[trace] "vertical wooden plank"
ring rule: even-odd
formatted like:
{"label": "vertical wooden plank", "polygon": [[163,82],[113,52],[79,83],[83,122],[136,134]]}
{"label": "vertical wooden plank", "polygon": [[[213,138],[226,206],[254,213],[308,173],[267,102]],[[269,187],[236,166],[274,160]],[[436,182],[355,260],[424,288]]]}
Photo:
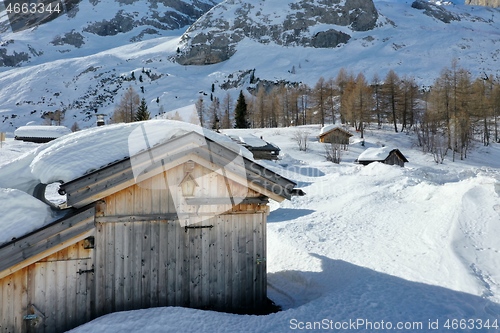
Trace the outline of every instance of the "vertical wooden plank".
{"label": "vertical wooden plank", "polygon": [[117,203],[116,198],[116,194],[114,194],[106,198],[105,199],[106,204],[105,207],[105,213],[103,213],[107,216],[113,216],[117,214],[116,203]]}
{"label": "vertical wooden plank", "polygon": [[[200,251],[201,261],[201,273],[200,290],[201,288],[200,303],[201,307],[205,308],[210,306],[210,261],[216,259],[212,257],[211,235],[217,232],[213,229],[206,228],[201,230],[201,247]],[[210,218],[203,222],[204,226],[214,225],[215,221],[215,218]]]}
{"label": "vertical wooden plank", "polygon": [[124,198],[125,206],[123,211],[127,214],[131,215],[134,214],[135,207],[134,188],[137,186],[132,186],[130,187],[125,189],[120,192],[124,197]]}
{"label": "vertical wooden plank", "polygon": [[[114,274],[113,288],[115,292],[115,297],[114,302],[116,311],[128,310],[125,304],[127,303],[126,279],[128,273],[126,267],[127,260],[126,257],[128,245],[127,241],[128,239],[128,228],[126,223],[116,223],[114,227],[114,231],[112,243],[114,243]],[[118,215],[123,214],[128,211],[127,204],[127,192],[121,191],[121,195],[112,195],[112,203],[109,204],[106,199],[107,206],[112,206],[108,211],[114,215]]]}
{"label": "vertical wooden plank", "polygon": [[106,250],[106,236],[104,230],[104,225],[101,223],[97,223],[96,227],[95,242],[95,287],[95,311],[93,317],[97,317],[105,314],[104,310],[105,298],[105,284],[107,279],[105,274]]}
{"label": "vertical wooden plank", "polygon": [[162,192],[159,188],[161,185],[161,183],[158,183],[159,177],[160,175],[154,177],[151,181],[151,187],[152,185],[151,194],[151,213],[154,214],[160,214],[161,212],[161,192]]}
{"label": "vertical wooden plank", "polygon": [[259,288],[259,284],[260,284],[258,272],[259,268],[259,264],[257,262],[257,256],[259,245],[258,222],[262,214],[254,214],[252,221],[252,241],[253,245],[252,252],[252,279],[253,283],[252,294],[252,300],[254,308],[258,308],[262,305],[258,303],[259,298],[258,296]]}
{"label": "vertical wooden plank", "polygon": [[200,303],[200,262],[200,253],[201,255],[200,245],[201,229],[189,229],[187,233],[189,236],[189,259],[188,257],[189,265],[189,277],[190,275],[189,284],[189,307],[199,307]]}
{"label": "vertical wooden plank", "polygon": [[150,247],[151,258],[150,265],[151,297],[151,301],[150,306],[155,307],[159,306],[159,271],[163,265],[160,266],[159,256],[160,248],[159,238],[160,230],[160,221],[151,221],[151,227],[150,238],[151,236]]}
{"label": "vertical wooden plank", "polygon": [[42,264],[45,268],[45,274],[44,279],[42,283],[44,285],[45,293],[44,303],[42,311],[46,311],[45,314],[46,315],[45,326],[47,328],[53,327],[57,327],[57,312],[61,310],[58,304],[58,297],[57,293],[58,289],[52,287],[54,282],[57,278],[57,276],[55,268],[56,266],[52,264],[54,262],[47,262]]}
{"label": "vertical wooden plank", "polygon": [[[263,289],[262,280],[262,265],[261,261],[263,257],[262,254],[262,247],[263,243],[262,240],[261,223],[261,219],[257,218],[255,221],[255,232],[254,237],[255,246],[254,244],[255,258],[255,274],[256,278],[255,283],[255,297],[256,303],[261,303],[261,297]],[[259,218],[262,215],[258,214]]]}
{"label": "vertical wooden plank", "polygon": [[146,308],[151,306],[151,257],[152,253],[151,248],[151,222],[150,221],[146,222],[141,222],[135,223],[142,225],[142,233],[137,236],[142,237],[142,248],[140,249],[141,255],[141,277],[140,275],[141,283],[141,307]]}
{"label": "vertical wooden plank", "polygon": [[225,309],[225,301],[224,292],[226,289],[227,285],[225,281],[225,272],[227,268],[225,264],[225,250],[226,228],[226,224],[223,216],[220,215],[216,217],[216,223],[215,227],[216,235],[216,257],[214,261],[216,276],[216,282],[214,286],[216,297],[216,303],[218,309]]}
{"label": "vertical wooden plank", "polygon": [[131,236],[133,240],[133,247],[132,274],[131,278],[132,286],[131,295],[132,293],[132,308],[136,309],[142,307],[142,289],[141,291],[142,283],[142,253],[143,223],[139,223],[135,222],[137,223],[132,223],[133,229]]}
{"label": "vertical wooden plank", "polygon": [[[94,274],[89,272],[90,273],[75,274],[75,290],[73,322],[75,326],[88,321],[90,318],[90,311],[89,302],[90,296],[87,289],[87,276]],[[71,270],[77,272],[81,270],[86,271],[90,270],[92,265],[91,259],[84,259],[80,260],[72,260],[73,264]]]}
{"label": "vertical wooden plank", "polygon": [[105,313],[110,313],[115,310],[115,306],[114,302],[115,300],[114,293],[115,275],[114,268],[115,270],[115,265],[114,261],[115,255],[114,236],[115,232],[115,223],[104,223],[104,232],[106,240],[104,249],[105,253],[105,277],[104,294],[105,302],[104,307]]}
{"label": "vertical wooden plank", "polygon": [[27,287],[27,268],[18,271],[13,274],[12,283],[11,287],[13,290],[13,298],[14,302],[9,305],[13,307],[13,315],[11,318],[13,325],[14,331],[19,331],[23,330],[24,322],[23,317],[26,313],[27,303],[26,291]]}
{"label": "vertical wooden plank", "polygon": [[179,225],[179,221],[175,220],[173,221],[168,221],[167,225],[167,229],[166,240],[168,244],[166,244],[167,248],[166,254],[167,270],[166,274],[167,282],[167,305],[173,306],[174,305],[180,305],[176,299],[177,289],[176,282],[179,277],[181,271],[178,267],[182,264],[178,260],[179,256],[178,249],[179,240],[177,235],[177,231],[180,227]]}
{"label": "vertical wooden plank", "polygon": [[[29,303],[28,299],[28,295],[29,285],[30,281],[28,279],[29,265],[16,273],[19,275],[20,288],[18,288],[19,296],[18,301],[16,301],[16,308],[15,327],[15,331],[27,332],[27,322],[23,319],[27,312],[27,308]],[[1,285],[0,288],[1,291]],[[0,298],[1,301],[1,295]]]}
{"label": "vertical wooden plank", "polygon": [[247,263],[246,241],[247,243],[246,219],[250,214],[240,214],[236,215],[237,219],[237,224],[236,228],[238,231],[238,259],[239,283],[237,295],[239,307],[243,308],[247,306],[246,292],[246,288],[249,283],[247,273],[248,268]]}
{"label": "vertical wooden plank", "polygon": [[4,287],[6,279],[7,278],[2,278],[4,279],[0,279],[0,327],[2,330],[8,330],[7,322],[7,318],[8,318],[4,312],[5,311],[8,304],[6,301],[6,294],[4,297]]}
{"label": "vertical wooden plank", "polygon": [[225,254],[224,269],[226,286],[225,293],[225,305],[228,309],[232,307],[233,304],[231,296],[233,292],[233,281],[236,277],[233,272],[235,251],[234,252],[233,235],[233,221],[232,219],[233,215],[227,215],[224,220],[225,224]]}
{"label": "vertical wooden plank", "polygon": [[164,306],[169,305],[167,299],[169,291],[168,276],[168,263],[169,265],[168,256],[168,246],[169,248],[168,239],[168,221],[159,221],[158,224],[158,270],[157,274],[158,278],[158,306]]}
{"label": "vertical wooden plank", "polygon": [[78,300],[77,279],[79,269],[86,270],[80,267],[79,260],[73,260],[57,261],[57,267],[58,275],[64,274],[65,278],[61,280],[59,286],[63,286],[59,291],[64,299],[64,308],[60,310],[66,315],[62,317],[62,321],[60,326],[62,330],[66,330],[76,324],[77,320],[77,315],[76,304]]}
{"label": "vertical wooden plank", "polygon": [[161,193],[160,191],[161,199],[161,212],[164,213],[176,213],[175,208],[173,204],[173,200],[171,194],[170,195],[169,183],[168,172],[166,171],[160,175],[160,180],[158,181],[162,183],[161,189],[162,187]]}
{"label": "vertical wooden plank", "polygon": [[123,245],[122,249],[124,258],[123,267],[123,278],[122,282],[123,298],[124,304],[123,309],[128,310],[132,309],[132,293],[133,287],[132,283],[133,258],[134,258],[133,251],[134,251],[133,244],[133,223],[122,223],[123,237]]}
{"label": "vertical wooden plank", "polygon": [[254,237],[253,233],[254,229],[253,224],[254,219],[257,214],[250,214],[244,217],[243,222],[245,224],[246,240],[246,249],[245,253],[246,261],[245,265],[246,273],[245,298],[247,307],[254,308],[253,297],[253,288],[255,283],[253,277],[253,273],[255,269],[255,261],[253,257],[253,243]]}
{"label": "vertical wooden plank", "polygon": [[240,306],[238,297],[241,289],[240,280],[241,282],[240,261],[240,257],[239,250],[240,252],[239,244],[238,219],[238,215],[232,215],[232,222],[231,227],[232,231],[231,235],[232,253],[232,271],[231,273],[233,277],[231,281],[232,282],[232,286],[231,303],[233,308],[237,308]]}
{"label": "vertical wooden plank", "polygon": [[[136,197],[136,204],[135,211],[141,214],[150,214],[152,211],[152,182],[151,178],[146,179],[139,184],[134,187],[138,189],[136,194],[140,197]],[[136,206],[139,205],[139,207]]]}
{"label": "vertical wooden plank", "polygon": [[114,232],[113,235],[113,240],[112,242],[114,251],[113,260],[109,260],[107,261],[114,264],[113,270],[114,276],[113,286],[114,296],[113,302],[114,304],[114,311],[120,311],[124,310],[124,273],[125,275],[124,266],[125,257],[124,250],[125,246],[124,239],[126,232],[126,227],[121,223],[113,223]]}
{"label": "vertical wooden plank", "polygon": [[218,223],[217,215],[208,221],[208,225],[213,225],[213,228],[209,229],[205,229],[208,237],[204,242],[208,243],[204,245],[205,249],[208,245],[207,255],[204,258],[202,271],[206,275],[203,283],[204,292],[203,297],[204,306],[216,307],[217,303],[216,293],[217,277],[217,269],[216,271],[218,257],[217,254],[217,246],[216,248],[218,230],[217,221]]}
{"label": "vertical wooden plank", "polygon": [[262,243],[261,247],[262,255],[263,260],[261,264],[261,279],[262,283],[261,302],[266,302],[267,298],[267,235],[266,231],[267,227],[267,216],[264,212],[260,221],[260,228],[262,236]]}
{"label": "vertical wooden plank", "polygon": [[8,276],[0,280],[0,328],[4,331],[8,331],[10,326],[8,320],[7,309],[9,305],[9,302],[7,302],[7,295],[5,291],[6,289],[7,280]]}
{"label": "vertical wooden plank", "polygon": [[[181,303],[182,306],[189,306],[190,296],[190,286],[191,282],[190,269],[190,250],[189,252],[190,244],[190,234],[183,228],[179,230],[179,232],[183,240],[180,247],[181,248],[182,262],[182,274],[179,278],[180,284],[180,294],[182,298]],[[187,221],[182,221],[181,227],[187,225]]]}
{"label": "vertical wooden plank", "polygon": [[60,332],[64,331],[66,327],[68,308],[66,301],[67,297],[66,293],[68,292],[74,295],[75,291],[70,280],[75,275],[68,271],[68,264],[71,264],[71,261],[65,261],[49,262],[51,272],[53,272],[54,279],[48,280],[48,288],[55,289],[55,293],[56,299],[51,301],[55,301],[55,305],[57,309],[55,315],[56,319],[56,330]]}
{"label": "vertical wooden plank", "polygon": [[12,305],[14,300],[13,299],[12,291],[13,281],[13,275],[11,274],[2,279],[2,284],[1,286],[2,290],[1,292],[2,296],[1,300],[2,304],[2,310],[0,314],[6,328],[14,329],[15,325],[13,319],[14,317],[14,313]]}

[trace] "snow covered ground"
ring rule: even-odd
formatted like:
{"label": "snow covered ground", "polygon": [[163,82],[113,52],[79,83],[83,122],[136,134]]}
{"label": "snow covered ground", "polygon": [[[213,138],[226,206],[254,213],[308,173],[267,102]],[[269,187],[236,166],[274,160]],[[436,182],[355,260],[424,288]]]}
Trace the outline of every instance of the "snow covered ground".
{"label": "snow covered ground", "polygon": [[[307,195],[280,204],[274,203],[268,219],[268,296],[283,308],[281,312],[263,316],[238,315],[172,307],[114,313],[97,319],[76,329],[71,332],[279,332],[320,330],[372,332],[376,331],[413,332],[499,332],[500,316],[500,146],[477,147],[467,160],[454,162],[446,159],[443,164],[435,164],[432,156],[423,154],[416,145],[412,135],[371,128],[366,131],[365,147],[361,145],[358,132],[339,166],[326,161],[324,144],[318,143],[319,125],[295,128],[241,130],[277,144],[282,150],[282,160],[262,163],[297,182]],[[359,166],[353,162],[365,148],[391,145],[401,150],[409,161],[404,168],[379,164]],[[8,139],[0,151],[0,165],[33,148],[35,144],[21,143]],[[299,151],[293,137],[297,130],[310,132],[308,152]]]}

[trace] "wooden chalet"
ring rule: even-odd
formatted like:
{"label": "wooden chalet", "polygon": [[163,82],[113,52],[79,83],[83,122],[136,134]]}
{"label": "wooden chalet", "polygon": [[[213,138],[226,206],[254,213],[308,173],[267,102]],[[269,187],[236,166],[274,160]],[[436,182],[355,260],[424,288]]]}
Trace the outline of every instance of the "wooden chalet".
{"label": "wooden chalet", "polygon": [[350,132],[342,128],[337,126],[327,125],[321,129],[319,137],[318,135],[319,142],[326,143],[331,143],[343,145],[343,149],[346,149],[349,144],[350,137],[354,136]]}
{"label": "wooden chalet", "polygon": [[395,149],[387,147],[383,147],[379,148],[368,148],[358,157],[357,162],[363,165],[367,165],[373,162],[379,162],[390,165],[398,165],[404,168],[404,163],[408,162],[407,158],[403,155],[399,149]]}
{"label": "wooden chalet", "polygon": [[[60,190],[67,195],[68,215],[36,231],[0,246],[0,332],[63,332],[110,312],[164,306],[179,306],[235,312],[252,313],[264,307],[267,301],[266,256],[266,225],[269,199],[280,201],[291,198],[295,184],[258,164],[239,155],[230,149],[193,131],[172,139],[138,155],[117,162],[61,185]],[[239,157],[242,163],[230,163]]]}

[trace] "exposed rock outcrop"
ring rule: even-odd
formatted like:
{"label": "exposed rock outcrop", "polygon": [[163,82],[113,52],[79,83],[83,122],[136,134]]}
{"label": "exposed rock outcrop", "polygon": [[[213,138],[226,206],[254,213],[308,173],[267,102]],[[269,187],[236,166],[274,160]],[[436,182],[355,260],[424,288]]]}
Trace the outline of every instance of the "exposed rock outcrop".
{"label": "exposed rock outcrop", "polygon": [[365,31],[373,29],[377,24],[378,14],[372,0],[301,0],[293,2],[287,1],[263,0],[257,3],[246,0],[227,0],[215,7],[192,25],[182,37],[181,44],[181,51],[177,58],[178,63],[185,65],[195,65],[212,64],[228,60],[236,51],[236,45],[246,37],[265,44],[272,43],[285,46],[301,46],[321,48],[333,48],[341,44],[348,42],[351,37],[348,31]]}
{"label": "exposed rock outcrop", "polygon": [[460,21],[461,19],[457,16],[451,13],[442,6],[437,5],[423,0],[417,0],[412,3],[412,8],[424,11],[424,14],[439,20],[445,23],[449,23],[452,21]]}
{"label": "exposed rock outcrop", "polygon": [[482,6],[495,7],[495,8],[500,7],[500,0],[465,0],[465,4],[472,5],[478,5]]}

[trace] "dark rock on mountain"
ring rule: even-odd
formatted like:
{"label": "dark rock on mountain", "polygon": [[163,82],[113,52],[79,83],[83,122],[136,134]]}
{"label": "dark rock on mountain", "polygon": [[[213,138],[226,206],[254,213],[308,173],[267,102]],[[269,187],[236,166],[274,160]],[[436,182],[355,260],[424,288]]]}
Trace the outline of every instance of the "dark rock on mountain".
{"label": "dark rock on mountain", "polygon": [[476,5],[492,7],[500,7],[500,0],[465,0],[465,4],[472,5]]}
{"label": "dark rock on mountain", "polygon": [[[86,44],[102,37],[114,37],[121,41],[121,44],[140,41],[147,37],[161,35],[162,31],[174,30],[189,26],[221,0],[116,0],[112,1],[92,0],[63,0],[61,4],[62,12],[48,17],[9,16],[9,20],[5,20],[0,23],[0,33],[9,35],[11,42],[0,45],[0,66],[10,67],[24,65],[45,54],[54,54],[54,51],[70,55],[73,50],[78,49],[82,50]],[[16,42],[16,33],[23,30],[23,41]],[[95,43],[106,49],[106,44],[100,40]],[[50,41],[49,48],[43,38]],[[31,40],[28,45],[24,40]]]}
{"label": "dark rock on mountain", "polygon": [[187,65],[198,65],[218,63],[229,59],[236,51],[236,45],[246,37],[263,44],[274,43],[285,46],[301,46],[321,48],[333,48],[348,41],[352,37],[347,33],[332,26],[344,27],[348,31],[367,31],[372,29],[377,25],[378,13],[372,0],[302,0],[283,5],[277,10],[277,3],[271,0],[265,0],[255,3],[244,0],[227,0],[215,7],[189,28],[182,38],[181,51],[177,59],[180,64]]}
{"label": "dark rock on mountain", "polygon": [[452,21],[461,21],[460,17],[457,16],[451,13],[442,6],[439,6],[430,2],[421,0],[417,0],[412,3],[412,8],[424,11],[424,14],[439,20],[445,23],[449,23]]}

